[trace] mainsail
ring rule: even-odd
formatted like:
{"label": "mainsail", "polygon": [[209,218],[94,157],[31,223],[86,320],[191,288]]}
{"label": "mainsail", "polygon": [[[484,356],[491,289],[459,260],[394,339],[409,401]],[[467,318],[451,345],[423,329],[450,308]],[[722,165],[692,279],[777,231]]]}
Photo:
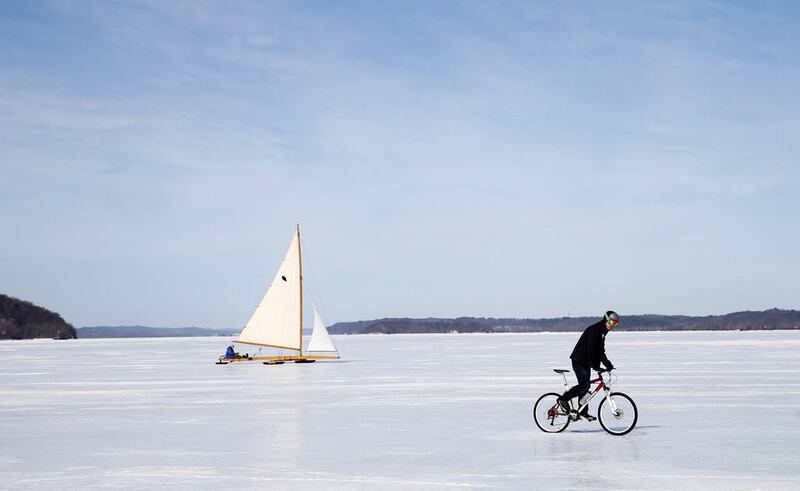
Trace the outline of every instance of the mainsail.
{"label": "mainsail", "polygon": [[283,260],[274,279],[262,300],[235,342],[295,350],[302,350],[301,319],[301,276],[299,227],[293,237],[286,255]]}

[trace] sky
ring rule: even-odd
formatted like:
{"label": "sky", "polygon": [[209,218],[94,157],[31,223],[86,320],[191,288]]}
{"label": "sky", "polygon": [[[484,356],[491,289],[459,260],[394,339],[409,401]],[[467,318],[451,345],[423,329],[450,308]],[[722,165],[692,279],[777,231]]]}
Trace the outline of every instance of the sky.
{"label": "sky", "polygon": [[136,324],[162,326],[241,327],[263,295],[285,253],[296,224],[301,224],[306,285],[329,323],[389,317],[548,317],[598,315],[611,307],[623,315],[648,313],[702,315],[772,308],[800,308],[800,192],[800,63],[800,4],[793,2],[501,2],[117,1],[1,1],[0,5],[0,292],[55,310],[75,326]]}

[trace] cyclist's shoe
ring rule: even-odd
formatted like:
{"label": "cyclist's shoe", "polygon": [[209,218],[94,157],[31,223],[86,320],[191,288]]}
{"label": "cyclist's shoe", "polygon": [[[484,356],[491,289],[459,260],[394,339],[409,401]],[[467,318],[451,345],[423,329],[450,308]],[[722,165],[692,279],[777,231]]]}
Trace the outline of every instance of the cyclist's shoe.
{"label": "cyclist's shoe", "polygon": [[584,410],[580,412],[579,416],[585,419],[590,422],[595,421],[597,418],[590,415],[588,409],[588,405]]}
{"label": "cyclist's shoe", "polygon": [[559,408],[566,413],[570,413],[570,408],[568,402],[559,398],[558,401]]}

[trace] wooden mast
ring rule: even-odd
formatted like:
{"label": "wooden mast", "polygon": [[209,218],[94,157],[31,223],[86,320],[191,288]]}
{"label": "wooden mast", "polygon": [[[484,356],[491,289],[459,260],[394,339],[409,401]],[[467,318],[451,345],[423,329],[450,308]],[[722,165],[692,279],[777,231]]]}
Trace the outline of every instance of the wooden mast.
{"label": "wooden mast", "polygon": [[302,336],[303,332],[303,296],[302,277],[303,279],[302,270],[302,259],[300,237],[300,233],[299,224],[297,224],[297,231],[296,229],[298,244],[298,253],[299,275],[299,289],[300,287],[299,296],[299,305],[300,309],[299,314],[299,320],[300,318],[299,327],[300,342],[299,344],[300,352],[300,356],[302,356],[302,344],[303,340]]}

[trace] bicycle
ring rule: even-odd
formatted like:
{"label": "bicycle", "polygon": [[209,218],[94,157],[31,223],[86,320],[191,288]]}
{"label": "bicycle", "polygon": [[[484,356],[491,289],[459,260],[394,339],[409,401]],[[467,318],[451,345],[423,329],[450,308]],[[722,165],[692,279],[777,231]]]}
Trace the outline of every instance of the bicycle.
{"label": "bicycle", "polygon": [[[609,370],[598,370],[598,377],[589,383],[597,385],[580,399],[576,408],[572,400],[569,401],[570,411],[566,413],[560,406],[557,400],[560,394],[553,392],[542,395],[536,402],[533,408],[533,417],[536,424],[541,430],[550,433],[557,433],[565,430],[571,421],[577,421],[582,418],[581,411],[588,408],[589,401],[602,390],[605,395],[598,408],[598,419],[603,429],[612,435],[621,436],[630,432],[635,426],[638,420],[638,410],[633,400],[626,394],[619,392],[612,392],[610,387],[616,380],[616,376],[610,375],[607,383],[603,377],[603,373]],[[569,387],[565,374],[570,370],[553,369],[564,378],[564,387]]]}

